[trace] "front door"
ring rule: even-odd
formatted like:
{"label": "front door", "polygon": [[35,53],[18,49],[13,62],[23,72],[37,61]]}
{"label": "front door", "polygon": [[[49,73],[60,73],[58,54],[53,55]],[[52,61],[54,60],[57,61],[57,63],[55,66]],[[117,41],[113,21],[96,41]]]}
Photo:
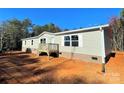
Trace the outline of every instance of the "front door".
{"label": "front door", "polygon": [[51,39],[51,43],[54,43],[54,38],[52,37]]}

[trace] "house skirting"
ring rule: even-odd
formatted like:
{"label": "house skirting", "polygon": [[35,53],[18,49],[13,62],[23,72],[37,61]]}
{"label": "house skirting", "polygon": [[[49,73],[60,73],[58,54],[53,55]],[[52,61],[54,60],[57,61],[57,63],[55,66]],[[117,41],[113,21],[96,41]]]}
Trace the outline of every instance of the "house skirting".
{"label": "house skirting", "polygon": [[[81,60],[87,62],[93,62],[98,63],[102,63],[102,57],[101,56],[91,55],[84,54],[74,53],[64,52],[60,52],[62,53],[58,55],[61,57],[63,57],[71,59],[76,59]],[[31,49],[31,53],[35,54],[39,54],[38,53],[37,49],[33,48],[29,48]],[[26,52],[27,48],[22,48],[22,51],[25,52]]]}
{"label": "house skirting", "polygon": [[[37,49],[33,48],[29,48],[31,51],[31,53],[35,54],[39,54],[38,53]],[[22,48],[22,51],[25,52],[27,51],[27,48]]]}
{"label": "house skirting", "polygon": [[87,62],[93,62],[98,63],[102,63],[102,57],[100,56],[91,55],[83,54],[75,53],[61,52],[60,56],[63,57],[71,59],[76,59],[81,60]]}

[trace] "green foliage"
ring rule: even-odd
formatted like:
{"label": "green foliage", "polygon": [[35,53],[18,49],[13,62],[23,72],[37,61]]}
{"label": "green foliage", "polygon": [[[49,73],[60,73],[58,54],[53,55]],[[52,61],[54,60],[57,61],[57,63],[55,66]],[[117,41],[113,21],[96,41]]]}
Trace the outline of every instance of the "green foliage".
{"label": "green foliage", "polygon": [[28,31],[28,28],[31,27],[31,23],[32,24],[30,20],[29,19],[25,19],[22,21],[21,21],[17,19],[10,19],[12,20],[8,20],[2,23],[1,26],[1,28],[4,30],[2,32],[3,36],[2,40],[3,44],[3,49],[21,49],[21,39],[24,38],[31,36],[30,35]]}
{"label": "green foliage", "polygon": [[54,33],[62,31],[61,30],[59,27],[52,23],[48,24],[47,24],[43,26],[38,25],[34,25],[33,28],[33,34],[36,36],[40,34],[45,31],[51,32]]}
{"label": "green foliage", "polygon": [[124,9],[122,9],[122,11],[120,13],[120,17],[124,17]]}
{"label": "green foliage", "polygon": [[42,27],[38,25],[34,25],[36,26],[33,26],[33,31],[34,35],[38,35],[43,32],[42,29]]}
{"label": "green foliage", "polygon": [[1,25],[0,23],[0,38],[3,38],[1,39],[0,40],[0,44],[3,50],[4,49],[21,49],[21,39],[29,37],[38,35],[42,33],[44,31],[53,32],[51,33],[59,32],[62,30],[54,24],[53,23],[47,24],[43,26],[32,24],[32,21],[31,20],[27,18],[23,20],[19,20],[15,18],[13,19],[4,21],[4,23],[3,21]]}

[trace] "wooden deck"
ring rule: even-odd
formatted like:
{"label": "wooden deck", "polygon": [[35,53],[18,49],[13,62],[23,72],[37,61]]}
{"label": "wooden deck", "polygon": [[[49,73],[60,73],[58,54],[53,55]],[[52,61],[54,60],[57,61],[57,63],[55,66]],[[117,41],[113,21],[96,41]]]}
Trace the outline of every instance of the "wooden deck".
{"label": "wooden deck", "polygon": [[39,54],[43,52],[47,53],[48,55],[48,56],[52,53],[57,53],[55,54],[59,55],[59,44],[51,43],[47,43],[45,44],[39,44],[39,46],[38,50]]}

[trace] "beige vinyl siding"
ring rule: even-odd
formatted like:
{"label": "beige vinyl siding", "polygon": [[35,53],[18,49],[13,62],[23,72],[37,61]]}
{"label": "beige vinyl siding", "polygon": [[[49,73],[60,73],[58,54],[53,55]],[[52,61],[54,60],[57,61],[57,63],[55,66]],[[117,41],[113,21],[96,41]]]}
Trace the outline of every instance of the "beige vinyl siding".
{"label": "beige vinyl siding", "polygon": [[62,42],[63,44],[62,39],[63,41],[63,36],[59,35],[60,36],[55,36],[55,43],[58,44],[60,45],[58,46],[63,46]]}
{"label": "beige vinyl siding", "polygon": [[[38,39],[31,39],[30,42],[30,48],[32,48],[37,49],[39,44],[39,43]],[[31,45],[31,41],[33,40],[33,45]]]}
{"label": "beige vinyl siding", "polygon": [[46,38],[46,43],[51,43],[52,41],[51,42],[52,38],[56,37],[54,35],[46,34],[45,34],[43,35],[39,38],[39,42],[40,44],[40,40],[43,38]]}
{"label": "beige vinyl siding", "polygon": [[[78,47],[67,46],[63,46],[63,42],[65,42],[61,39],[66,35],[59,35],[55,37],[56,39],[56,43],[58,43],[59,44],[60,52],[64,52],[75,53],[86,54],[91,55],[102,56],[102,52],[100,51],[102,51],[101,42],[101,31],[92,31],[90,32],[75,33],[81,35],[78,37],[82,36],[81,39],[82,39],[81,41],[79,37],[80,42],[78,42],[82,44],[82,45]],[[67,34],[70,35],[72,34]]]}
{"label": "beige vinyl siding", "polygon": [[[36,48],[34,49],[38,48],[39,41],[37,40],[39,39],[28,39],[30,40],[23,40],[23,46],[21,47],[26,48]],[[33,40],[33,45],[31,44],[32,40]],[[25,46],[25,41],[26,41],[26,45]]]}
{"label": "beige vinyl siding", "polygon": [[[32,39],[23,40],[22,48],[26,48],[37,49],[39,47],[40,39],[45,38],[46,38],[46,43],[52,43],[52,38],[54,39],[54,43],[59,44],[59,51],[62,52],[75,53],[84,54],[91,55],[102,56],[102,51],[105,51],[103,50],[102,49],[102,43],[101,36],[102,38],[101,33],[103,32],[99,31],[93,31],[83,32],[83,31],[79,33],[70,34],[56,35],[48,34],[44,34],[38,38]],[[68,36],[69,35],[78,35],[79,37],[79,46],[77,47],[68,46],[64,46],[64,36]],[[104,35],[106,39],[105,42],[107,52],[108,51],[110,50],[108,44],[106,43],[110,43],[106,41],[108,40],[106,36],[107,33],[105,31],[105,35]],[[31,45],[31,40],[33,40],[33,45]],[[26,44],[25,46],[25,42],[26,40]]]}

